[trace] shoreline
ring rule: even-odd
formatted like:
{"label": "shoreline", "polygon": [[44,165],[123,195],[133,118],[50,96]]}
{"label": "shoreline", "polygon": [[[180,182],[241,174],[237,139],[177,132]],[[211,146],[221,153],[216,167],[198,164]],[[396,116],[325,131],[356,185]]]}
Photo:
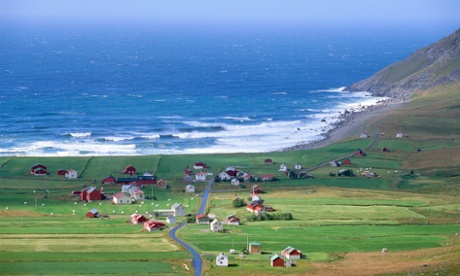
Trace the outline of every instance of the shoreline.
{"label": "shoreline", "polygon": [[300,143],[294,146],[282,149],[280,151],[304,150],[320,148],[346,139],[353,136],[359,137],[360,132],[365,132],[368,127],[367,121],[379,117],[388,113],[391,111],[404,107],[410,101],[394,98],[382,100],[373,105],[364,106],[359,110],[351,109],[353,110],[347,112],[347,110],[339,116],[338,120],[331,124],[333,128],[322,134],[324,138],[315,141],[304,143]]}

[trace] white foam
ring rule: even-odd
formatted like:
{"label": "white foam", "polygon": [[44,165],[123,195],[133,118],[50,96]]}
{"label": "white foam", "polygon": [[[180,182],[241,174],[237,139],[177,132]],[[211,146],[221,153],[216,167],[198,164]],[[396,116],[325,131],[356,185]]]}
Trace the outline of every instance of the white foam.
{"label": "white foam", "polygon": [[79,133],[69,133],[69,135],[73,136],[71,137],[80,138],[87,137],[91,136],[92,133],[90,132],[83,132]]}

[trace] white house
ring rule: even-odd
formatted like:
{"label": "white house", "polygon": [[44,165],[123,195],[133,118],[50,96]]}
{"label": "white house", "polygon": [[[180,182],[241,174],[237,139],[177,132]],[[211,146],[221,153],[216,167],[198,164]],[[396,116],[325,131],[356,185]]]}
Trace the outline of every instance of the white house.
{"label": "white house", "polygon": [[214,220],[210,223],[210,230],[214,232],[218,232],[223,230],[223,223],[220,221],[216,219]]}
{"label": "white house", "polygon": [[298,170],[302,169],[302,165],[300,163],[296,163],[294,167],[295,167],[296,170]]}
{"label": "white house", "polygon": [[136,187],[137,188],[133,190],[135,191],[130,190],[130,194],[132,199],[137,200],[144,200],[145,198],[145,194],[140,188]]}
{"label": "white house", "polygon": [[72,179],[76,179],[78,174],[77,175],[77,171],[73,169],[68,170],[65,174],[65,178]]}
{"label": "white house", "polygon": [[232,178],[230,175],[225,172],[220,172],[218,175],[219,178],[224,181],[229,180]]}
{"label": "white house", "polygon": [[239,180],[235,178],[234,177],[231,181],[231,185],[235,186],[239,186],[240,184]]}
{"label": "white house", "polygon": [[228,256],[223,253],[220,253],[216,258],[216,265],[219,266],[228,266]]}
{"label": "white house", "polygon": [[362,139],[370,138],[369,137],[369,136],[366,132],[362,132],[359,137]]}
{"label": "white house", "polygon": [[277,171],[286,172],[287,170],[287,168],[285,164],[283,162],[280,166],[279,170]]}
{"label": "white house", "polygon": [[175,224],[177,221],[176,217],[175,217],[172,215],[168,215],[166,218],[166,222],[169,224]]}
{"label": "white house", "polygon": [[204,173],[200,171],[200,172],[197,173],[195,177],[196,177],[196,181],[206,181],[206,176],[208,175]]}
{"label": "white house", "polygon": [[124,193],[121,192],[114,195],[112,200],[114,204],[130,204],[132,203],[132,199],[131,198],[128,194]]}
{"label": "white house", "polygon": [[181,205],[182,204],[176,202],[176,203],[171,206],[171,209],[174,213],[174,217],[182,217],[186,216],[186,211],[185,207]]}
{"label": "white house", "polygon": [[190,185],[186,185],[185,191],[188,193],[195,193],[195,187],[193,185],[189,184]]}
{"label": "white house", "polygon": [[402,132],[398,132],[396,135],[397,138],[402,138],[403,137],[403,133]]}
{"label": "white house", "polygon": [[126,185],[122,185],[122,192],[125,193],[130,193],[130,194],[134,192],[134,191],[137,187],[135,185],[131,184],[124,184]]}

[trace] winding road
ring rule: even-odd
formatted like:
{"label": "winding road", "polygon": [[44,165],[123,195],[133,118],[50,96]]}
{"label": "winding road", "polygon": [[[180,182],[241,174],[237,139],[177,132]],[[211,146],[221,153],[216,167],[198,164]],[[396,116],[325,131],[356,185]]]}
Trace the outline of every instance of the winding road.
{"label": "winding road", "polygon": [[[200,276],[202,272],[203,261],[199,253],[192,247],[177,237],[176,232],[180,229],[186,225],[186,222],[182,222],[182,223],[172,228],[169,233],[169,236],[174,240],[183,246],[191,253],[193,257],[192,262],[192,266],[194,269],[194,276]],[[214,179],[210,179],[203,193],[202,198],[201,204],[199,209],[197,215],[203,214],[206,207],[207,202],[211,189]]]}

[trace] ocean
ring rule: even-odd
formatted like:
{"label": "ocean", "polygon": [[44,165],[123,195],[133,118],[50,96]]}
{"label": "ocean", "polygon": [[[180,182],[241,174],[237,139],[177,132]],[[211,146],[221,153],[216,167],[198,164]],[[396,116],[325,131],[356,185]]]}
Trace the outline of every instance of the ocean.
{"label": "ocean", "polygon": [[33,24],[1,21],[0,27],[0,156],[78,156],[258,152],[274,151],[320,139],[324,133],[344,110],[372,104],[380,100],[364,92],[352,93],[343,91],[343,87],[368,77],[387,65],[405,58],[418,49],[435,42],[455,30],[447,27],[431,28],[387,28],[383,26],[246,26],[232,26],[137,24]]}

